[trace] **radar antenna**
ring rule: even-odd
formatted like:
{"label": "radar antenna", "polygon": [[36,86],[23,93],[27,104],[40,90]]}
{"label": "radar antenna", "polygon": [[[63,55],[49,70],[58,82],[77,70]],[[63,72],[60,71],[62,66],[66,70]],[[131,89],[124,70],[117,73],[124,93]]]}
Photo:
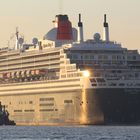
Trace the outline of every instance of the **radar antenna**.
{"label": "radar antenna", "polygon": [[19,34],[18,27],[16,27],[16,37],[17,41],[19,38]]}

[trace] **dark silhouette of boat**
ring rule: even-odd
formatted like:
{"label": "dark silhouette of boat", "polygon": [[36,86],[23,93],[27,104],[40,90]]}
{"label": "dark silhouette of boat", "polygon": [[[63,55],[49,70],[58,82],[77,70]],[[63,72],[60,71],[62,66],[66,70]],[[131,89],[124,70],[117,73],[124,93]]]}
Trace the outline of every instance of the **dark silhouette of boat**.
{"label": "dark silhouette of boat", "polygon": [[5,105],[2,105],[0,101],[0,125],[16,125],[15,122],[9,119],[9,114],[7,110],[5,109]]}

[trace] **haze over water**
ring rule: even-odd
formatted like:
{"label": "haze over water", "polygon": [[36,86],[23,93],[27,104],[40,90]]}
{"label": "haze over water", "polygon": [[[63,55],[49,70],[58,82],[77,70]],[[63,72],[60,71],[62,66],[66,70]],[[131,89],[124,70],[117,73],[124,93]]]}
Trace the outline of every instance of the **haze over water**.
{"label": "haze over water", "polygon": [[3,1],[1,0],[0,9],[0,32],[1,30],[0,37],[0,47],[7,46],[8,42],[15,31],[16,26],[18,26],[20,31],[22,35],[24,35],[26,42],[31,41],[33,37],[42,38],[47,32],[49,30],[53,27],[52,22],[56,14],[60,13],[69,15],[70,19],[75,27],[77,26],[78,17],[78,13],[81,13],[84,25],[84,29],[85,39],[92,38],[95,32],[99,32],[102,34],[103,15],[105,12],[108,16],[108,21],[110,26],[110,30],[111,40],[115,40],[122,43],[124,47],[131,49],[139,49],[140,43],[139,44],[140,28],[140,8],[139,10],[140,0],[119,0],[115,1],[109,0],[104,1],[102,0],[71,0],[69,1],[59,0],[5,0]]}
{"label": "haze over water", "polygon": [[0,140],[139,140],[140,138],[140,126],[74,126],[60,127],[53,126],[55,127],[48,126],[50,127],[44,126],[34,126],[30,127],[20,126],[1,126],[0,129]]}

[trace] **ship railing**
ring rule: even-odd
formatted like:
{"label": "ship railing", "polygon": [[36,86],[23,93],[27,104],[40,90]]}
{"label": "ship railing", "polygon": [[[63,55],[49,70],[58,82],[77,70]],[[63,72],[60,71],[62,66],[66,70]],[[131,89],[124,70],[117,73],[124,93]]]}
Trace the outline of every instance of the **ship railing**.
{"label": "ship railing", "polygon": [[[46,63],[53,63],[51,62],[55,63],[53,62],[59,62],[59,58],[58,57],[54,59],[52,60],[53,59],[48,59],[50,60],[43,58],[45,59],[38,59],[24,60],[18,60],[11,62],[6,62],[0,63],[0,67],[5,67],[5,66],[9,67],[13,65],[15,66],[18,65],[18,66],[21,65],[28,65],[29,63],[34,64],[35,63],[36,64],[45,62]],[[40,61],[42,62],[39,62]]]}
{"label": "ship railing", "polygon": [[6,70],[11,69],[15,69],[21,67],[21,68],[28,67],[33,67],[42,65],[47,66],[51,65],[49,66],[52,67],[50,66],[55,64],[59,65],[60,61],[58,60],[57,60],[55,61],[50,64],[50,62],[45,63],[47,62],[38,62],[34,64],[35,63],[27,64],[18,64],[15,66],[13,66],[1,67],[1,70],[5,70],[8,69]]}
{"label": "ship railing", "polygon": [[58,64],[54,64],[52,65],[44,65],[30,66],[26,66],[22,67],[24,66],[20,67],[18,67],[14,68],[16,67],[12,68],[7,68],[9,69],[6,68],[1,70],[0,68],[0,71],[1,73],[6,72],[18,70],[29,70],[34,68],[35,69],[59,69],[60,67],[60,65]]}
{"label": "ship railing", "polygon": [[[56,58],[60,58],[60,55],[48,56],[42,56],[39,54],[41,56],[32,56],[32,58],[27,58],[29,57],[25,58],[27,57],[15,56],[11,57],[3,59],[4,60],[0,60],[1,63],[0,64],[5,64],[8,60],[8,64],[12,64],[13,63],[14,64],[16,62],[22,62],[20,61],[25,62],[32,60],[35,60],[33,61],[37,60],[41,60],[45,59],[48,60],[46,59],[50,60]],[[13,60],[15,62],[9,62]]]}
{"label": "ship railing", "polygon": [[[133,80],[131,79],[109,79],[101,77],[92,77],[91,79],[90,77],[90,82],[93,87],[105,87],[103,88],[110,87],[115,87],[113,88],[117,87],[121,88],[124,87],[122,88],[128,87],[126,88],[132,87],[136,87],[140,88],[140,79],[136,79],[138,80],[134,79]],[[97,80],[98,79],[100,80]]]}
{"label": "ship railing", "polygon": [[140,80],[136,80],[132,79],[134,80],[121,80],[117,81],[115,80],[110,82],[110,81],[107,82],[109,86],[123,87],[133,87],[140,86]]}
{"label": "ship railing", "polygon": [[15,78],[17,77],[10,79],[3,79],[5,80],[1,79],[0,80],[0,84],[5,84],[20,83],[27,83],[35,82],[39,81],[37,82],[41,81],[39,82],[43,81],[41,82],[46,81],[46,82],[51,81],[57,80],[61,79],[57,76],[48,77],[46,76],[39,76],[35,77],[32,76],[28,77],[23,78],[21,77],[17,78],[19,77]]}
{"label": "ship railing", "polygon": [[49,50],[45,51],[47,50],[35,50],[22,53],[22,56],[29,56],[36,55],[40,55],[47,54],[45,55],[49,54],[58,53],[59,51],[59,49],[55,49],[51,50],[47,51]]}

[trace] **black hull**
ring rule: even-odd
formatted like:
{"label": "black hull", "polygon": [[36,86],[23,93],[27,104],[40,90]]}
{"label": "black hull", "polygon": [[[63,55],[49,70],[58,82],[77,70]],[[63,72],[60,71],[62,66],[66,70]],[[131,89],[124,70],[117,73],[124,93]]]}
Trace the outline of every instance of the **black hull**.
{"label": "black hull", "polygon": [[[92,108],[89,106],[91,105],[90,103],[88,108],[90,109],[88,112],[93,112],[93,119],[95,114],[96,116],[96,111],[100,113],[104,119],[101,123],[104,124],[140,124],[140,89],[92,89],[87,91],[87,102],[88,100],[94,103]],[[91,116],[90,113],[89,114],[91,120]],[[98,124],[98,120],[97,123],[95,124]],[[100,115],[99,117],[101,117]]]}

